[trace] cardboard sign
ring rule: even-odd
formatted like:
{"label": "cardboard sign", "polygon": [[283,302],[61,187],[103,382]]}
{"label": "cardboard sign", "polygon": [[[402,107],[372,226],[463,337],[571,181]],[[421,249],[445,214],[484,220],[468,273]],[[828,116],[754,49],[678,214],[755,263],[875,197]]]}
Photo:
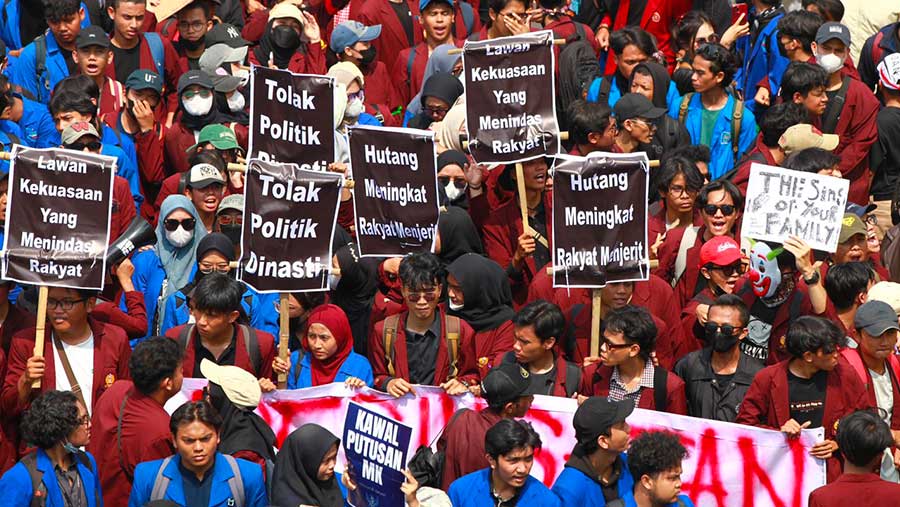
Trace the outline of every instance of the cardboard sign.
{"label": "cardboard sign", "polygon": [[649,276],[649,258],[647,236],[647,215],[649,164],[646,153],[636,154],[592,153],[589,157],[558,156],[554,171],[553,202],[553,245],[554,287],[600,288],[610,282],[639,281],[647,280]]}
{"label": "cardboard sign", "polygon": [[278,164],[254,159],[248,162],[245,183],[245,202],[238,278],[261,293],[315,291],[329,290],[328,277],[332,262],[332,243],[338,211],[342,178],[341,174],[300,169],[296,164]]}
{"label": "cardboard sign", "polygon": [[465,43],[463,61],[466,96],[466,125],[469,142],[468,149],[477,163],[507,163],[524,161],[559,152],[559,131],[555,110],[555,90],[553,36],[552,31],[539,31],[517,36]]}
{"label": "cardboard sign", "polygon": [[271,69],[254,65],[251,70],[251,98],[248,159],[253,158],[268,161],[297,164],[301,169],[325,171],[328,165],[335,160],[334,149],[334,79],[326,76],[294,74],[288,71]]}
{"label": "cardboard sign", "polygon": [[432,252],[435,240],[439,210],[434,132],[411,129],[354,127],[349,130],[351,164],[356,184],[354,192],[354,205],[357,243],[363,256],[401,256],[415,252]]}
{"label": "cardboard sign", "polygon": [[13,151],[9,180],[8,205],[3,249],[5,253],[2,269],[3,279],[30,284],[97,290],[103,290],[106,268],[105,255],[109,239],[113,181],[116,165],[115,158],[62,149],[31,149],[16,145]]}
{"label": "cardboard sign", "polygon": [[779,167],[753,163],[748,184],[741,234],[745,237],[782,243],[789,236],[797,236],[808,244],[813,249],[828,252],[836,252],[849,188],[849,181],[845,179],[790,170]]}
{"label": "cardboard sign", "polygon": [[355,507],[405,507],[405,500],[400,488],[405,479],[402,472],[405,468],[412,429],[396,420],[380,414],[354,402],[350,402],[347,409],[342,443],[347,461],[347,471],[358,486],[357,490],[348,495],[348,502]]}

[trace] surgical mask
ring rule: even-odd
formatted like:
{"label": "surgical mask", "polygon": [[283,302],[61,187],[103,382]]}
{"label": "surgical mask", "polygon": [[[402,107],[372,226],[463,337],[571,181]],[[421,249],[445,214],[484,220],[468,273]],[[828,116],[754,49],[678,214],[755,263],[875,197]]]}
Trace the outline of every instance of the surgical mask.
{"label": "surgical mask", "polygon": [[464,303],[462,304],[454,304],[452,300],[448,300],[448,305],[451,310],[455,311],[459,311],[463,309],[464,307]]}
{"label": "surgical mask", "polygon": [[450,202],[454,202],[462,196],[465,191],[465,188],[460,189],[452,181],[443,187]]}
{"label": "surgical mask", "polygon": [[184,98],[182,100],[183,107],[186,113],[192,116],[199,117],[204,116],[210,112],[213,104],[213,95],[210,93],[208,97],[204,98],[198,95],[196,95],[190,99]]}
{"label": "surgical mask", "polygon": [[355,119],[359,117],[365,109],[364,103],[360,98],[355,98],[349,101],[345,111],[345,118]]}
{"label": "surgical mask", "polygon": [[66,440],[63,444],[63,447],[66,452],[73,454],[77,454],[79,451],[78,447]]}
{"label": "surgical mask", "polygon": [[740,334],[726,334],[719,331],[712,332],[706,331],[706,337],[707,341],[712,347],[715,352],[723,353],[732,350],[739,340]]}
{"label": "surgical mask", "polygon": [[231,96],[227,97],[227,103],[228,107],[231,112],[235,112],[242,111],[246,104],[246,100],[243,94],[239,90],[235,90]]}
{"label": "surgical mask", "polygon": [[225,235],[230,240],[232,244],[236,245],[240,242],[242,230],[242,225],[231,224],[227,225],[219,225],[221,233]]}
{"label": "surgical mask", "polygon": [[180,224],[175,231],[170,231],[166,230],[165,233],[167,239],[171,244],[177,248],[181,248],[187,245],[193,239],[193,231],[186,231]]}
{"label": "surgical mask", "polygon": [[340,281],[341,277],[341,275],[331,273],[333,274],[329,274],[328,281],[329,285],[328,285],[331,290],[335,290],[337,287]]}
{"label": "surgical mask", "polygon": [[843,65],[843,59],[832,53],[827,54],[821,54],[816,56],[816,60],[819,66],[821,67],[830,75],[841,69]]}
{"label": "surgical mask", "polygon": [[232,75],[240,77],[241,81],[239,88],[244,87],[249,81],[250,75],[249,70],[243,69],[236,69],[232,68]]}
{"label": "surgical mask", "polygon": [[282,50],[286,53],[296,51],[299,47],[301,42],[300,37],[294,29],[285,25],[280,25],[272,29],[272,42],[277,49]]}

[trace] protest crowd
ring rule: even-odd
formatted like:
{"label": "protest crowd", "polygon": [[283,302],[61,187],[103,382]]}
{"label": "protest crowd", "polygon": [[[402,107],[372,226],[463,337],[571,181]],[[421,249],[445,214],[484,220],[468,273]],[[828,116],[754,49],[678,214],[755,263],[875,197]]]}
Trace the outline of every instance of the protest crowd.
{"label": "protest crowd", "polygon": [[[354,472],[336,467],[347,445],[340,431],[310,422],[279,436],[255,410],[273,393],[337,384],[412,400],[421,386],[437,386],[451,397],[475,396],[484,408],[457,410],[433,446],[406,457],[400,494],[409,507],[691,506],[698,501],[682,491],[682,462],[689,453],[676,431],[634,431],[628,423],[636,408],[775,430],[789,443],[818,427],[825,436],[804,451],[824,463],[826,484],[802,499],[809,507],[896,505],[900,492],[900,7],[858,0],[695,0],[6,0],[0,7],[0,142],[4,151],[62,148],[116,164],[110,182],[58,198],[111,201],[107,245],[132,245],[106,269],[103,291],[0,280],[0,504],[12,506],[371,506]],[[321,171],[355,187],[278,186],[262,171],[262,194],[250,192],[255,157],[267,139],[312,146],[321,133],[277,113],[313,103],[303,90],[253,76],[278,71],[326,77],[335,97],[319,110],[330,124]],[[315,236],[316,227],[298,206],[324,210],[334,194],[327,263],[322,290],[280,294],[246,282],[281,268],[247,245],[266,192],[293,200],[284,216],[261,228],[268,238]],[[604,184],[613,192],[617,213],[585,212],[578,220],[610,231],[637,230],[637,246],[572,253],[582,268],[593,263],[605,278],[594,287],[563,282],[557,266],[577,239],[554,216],[555,183],[577,191]],[[39,172],[80,172],[37,157],[32,179],[14,174],[29,168],[25,155],[0,160],[0,216],[10,251],[14,226],[47,233],[46,250],[80,252],[51,231],[81,231],[88,226],[21,196],[47,192]],[[398,256],[368,256],[380,226],[362,205],[363,193],[437,209],[425,250]],[[576,399],[570,452],[551,488],[530,474],[546,438],[524,420],[536,395]],[[491,46],[496,39],[545,33],[551,65],[486,68],[462,46],[482,47],[481,58],[522,51],[529,43]],[[430,191],[397,178],[380,187],[364,186],[359,156],[437,175]],[[433,163],[389,141],[376,151],[354,147],[400,131],[380,127],[426,130],[436,153]],[[566,172],[588,160],[614,169],[636,160],[636,180]],[[780,208],[759,221],[757,210],[810,189],[818,189],[807,210]],[[181,393],[185,377],[209,380],[201,395],[167,411],[165,403]],[[30,207],[42,223],[7,223],[7,214]],[[311,270],[307,252],[294,252],[297,260],[281,278]],[[552,122],[549,144],[518,136],[529,134]],[[540,154],[487,162],[486,151]],[[630,256],[639,277],[614,278]],[[490,104],[474,89],[496,82]],[[540,102],[544,118],[516,112]]]}

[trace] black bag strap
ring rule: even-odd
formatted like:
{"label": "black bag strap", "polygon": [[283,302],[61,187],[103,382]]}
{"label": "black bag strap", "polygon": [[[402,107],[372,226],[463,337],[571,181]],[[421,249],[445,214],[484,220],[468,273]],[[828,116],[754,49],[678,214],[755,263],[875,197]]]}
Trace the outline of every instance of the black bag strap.
{"label": "black bag strap", "polygon": [[254,374],[258,376],[261,371],[261,355],[258,337],[255,329],[245,324],[239,324],[239,328],[244,338],[244,347],[254,369]]}
{"label": "black bag strap", "polygon": [[567,329],[566,338],[564,344],[564,351],[566,355],[570,360],[574,358],[577,351],[576,319],[586,306],[587,305],[579,303],[572,306],[569,315],[569,321]]}
{"label": "black bag strap", "polygon": [[37,469],[37,452],[33,451],[25,455],[20,461],[25,467],[29,474],[31,480],[32,496],[29,507],[44,507],[46,504],[46,488],[42,482],[43,472]]}
{"label": "black bag strap", "polygon": [[655,410],[661,412],[665,412],[667,408],[667,383],[668,371],[658,366],[654,367],[654,376],[653,381]]}
{"label": "black bag strap", "polygon": [[844,76],[841,86],[833,100],[833,104],[829,106],[822,120],[822,131],[826,133],[834,133],[845,102],[850,83],[851,78]]}
{"label": "black bag strap", "polygon": [[302,369],[302,361],[305,355],[305,352],[301,346],[298,350],[298,358],[296,366],[293,377],[295,386],[299,381],[300,376]]}
{"label": "black bag strap", "polygon": [[564,380],[566,388],[566,397],[571,397],[576,393],[580,385],[582,371],[574,362],[566,361],[565,373],[566,377]]}
{"label": "black bag strap", "polygon": [[49,94],[50,88],[49,78],[45,75],[47,70],[46,66],[47,50],[46,34],[43,34],[34,39],[35,49],[35,75],[39,81],[39,85],[45,89]]}
{"label": "black bag strap", "polygon": [[608,106],[610,93],[614,78],[613,74],[609,76],[602,76],[601,78],[600,89],[599,89],[597,102],[601,104],[607,104]]}
{"label": "black bag strap", "polygon": [[130,482],[133,482],[133,475],[127,471],[124,461],[124,458],[122,452],[122,445],[121,438],[123,418],[126,405],[131,393],[129,391],[124,397],[120,406],[117,420],[116,435],[117,454],[120,468],[126,476]]}

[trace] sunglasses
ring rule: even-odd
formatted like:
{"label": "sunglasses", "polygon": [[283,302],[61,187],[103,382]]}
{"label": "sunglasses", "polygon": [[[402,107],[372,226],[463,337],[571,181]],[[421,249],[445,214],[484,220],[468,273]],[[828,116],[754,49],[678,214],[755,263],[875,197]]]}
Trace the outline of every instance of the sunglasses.
{"label": "sunglasses", "polygon": [[735,207],[732,205],[722,205],[718,206],[716,205],[708,204],[703,207],[703,209],[708,216],[714,216],[718,211],[722,212],[723,216],[731,216],[735,211]]}
{"label": "sunglasses", "polygon": [[429,114],[433,115],[446,114],[449,110],[449,108],[440,106],[427,106],[424,108]]}
{"label": "sunglasses", "polygon": [[436,300],[439,294],[435,292],[435,289],[432,289],[428,291],[416,292],[410,292],[406,298],[408,302],[412,303],[416,303],[422,298],[424,298],[426,302],[432,302]]}
{"label": "sunglasses", "polygon": [[221,215],[216,219],[220,225],[232,225],[230,224],[242,225],[243,221],[243,217],[240,215],[235,216],[227,215]]}
{"label": "sunglasses", "polygon": [[741,262],[738,262],[733,264],[724,266],[712,265],[708,265],[707,268],[711,270],[715,270],[719,271],[726,277],[731,277],[735,275],[742,275],[747,272],[748,267]]}
{"label": "sunglasses", "polygon": [[726,335],[733,335],[740,332],[745,328],[742,326],[720,325],[714,322],[708,322],[704,325],[704,329],[707,334],[711,334],[720,332]]}
{"label": "sunglasses", "polygon": [[164,220],[164,226],[167,231],[172,232],[176,231],[180,225],[185,231],[192,231],[195,227],[197,221],[193,218],[187,218],[182,220],[168,219]]}
{"label": "sunglasses", "polygon": [[465,189],[467,185],[467,180],[464,178],[453,178],[446,176],[439,176],[438,180],[441,186],[447,186],[452,180],[455,187],[459,189]]}
{"label": "sunglasses", "polygon": [[78,151],[82,151],[86,148],[90,151],[98,151],[102,148],[102,143],[98,140],[85,143],[78,142],[70,144],[63,146],[67,149]]}

